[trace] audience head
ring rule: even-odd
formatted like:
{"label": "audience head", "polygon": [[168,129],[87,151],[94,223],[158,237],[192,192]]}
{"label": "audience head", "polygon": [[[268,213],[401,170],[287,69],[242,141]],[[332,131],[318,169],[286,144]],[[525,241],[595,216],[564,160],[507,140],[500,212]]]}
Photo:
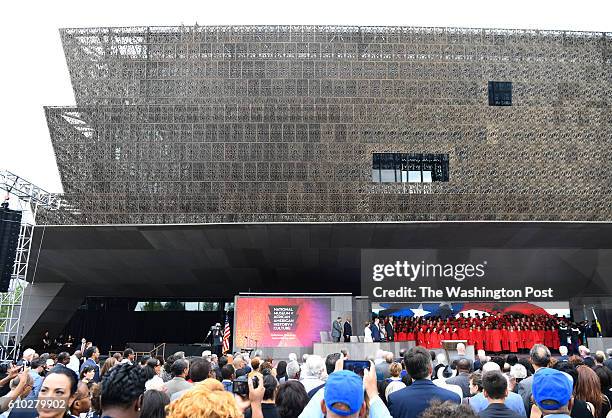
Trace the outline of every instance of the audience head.
{"label": "audience head", "polygon": [[511,376],[516,379],[517,382],[519,382],[523,379],[527,377],[527,371],[525,367],[521,364],[518,363],[512,366],[511,365],[510,376]]}
{"label": "audience head", "polygon": [[564,356],[568,354],[568,348],[565,346],[560,346],[559,348],[559,352],[561,356]]}
{"label": "audience head", "polygon": [[580,345],[578,349],[580,356],[585,357],[589,355],[590,355],[590,351],[586,346],[582,345]]}
{"label": "audience head", "polygon": [[516,354],[509,354],[506,358],[506,362],[511,366],[513,366],[518,363],[518,358]]}
{"label": "audience head", "polygon": [[597,364],[603,364],[603,363],[606,359],[605,355],[603,351],[600,350],[595,353],[594,358]]}
{"label": "audience head", "polygon": [[287,362],[285,361],[279,361],[276,368],[276,374],[277,378],[283,378],[286,376]]}
{"label": "audience head", "polygon": [[92,359],[96,362],[99,357],[99,353],[100,355],[98,348],[95,346],[91,346],[85,350],[84,355],[86,359]]}
{"label": "audience head", "polygon": [[326,371],[328,375],[334,372],[336,363],[341,357],[341,353],[332,353],[327,356],[325,362]]}
{"label": "audience head", "polygon": [[496,362],[489,361],[482,366],[482,370],[483,374],[489,372],[493,372],[498,371],[496,372],[501,372],[501,368],[500,368],[499,364],[495,363]]}
{"label": "audience head", "polygon": [[574,396],[578,399],[592,403],[595,408],[595,416],[600,416],[601,412],[603,397],[601,390],[601,385],[598,377],[595,371],[593,371],[589,366],[581,365],[576,368],[578,379],[574,388]]}
{"label": "audience head", "polygon": [[[34,382],[32,377],[29,373],[25,375],[26,377],[26,383],[22,390],[18,395],[20,399],[25,399],[31,392],[33,388]],[[17,376],[11,380],[10,385],[10,390],[15,390],[20,382],[20,376]]]}
{"label": "audience head", "polygon": [[531,348],[530,353],[530,362],[533,364],[534,368],[543,368],[548,366],[550,359],[551,355],[549,349],[545,345],[541,344],[536,344]]}
{"label": "audience head", "polygon": [[68,352],[60,352],[57,357],[57,361],[59,365],[60,364],[67,365],[70,361],[70,356]]}
{"label": "audience head", "polygon": [[109,370],[117,364],[117,360],[113,357],[110,357],[105,360],[103,365],[100,371],[100,376],[104,376]]}
{"label": "audience head", "polygon": [[243,416],[242,412],[238,407],[232,393],[226,391],[218,381],[212,382],[208,379],[200,384],[196,385],[191,389],[187,391],[177,400],[171,403],[167,409],[167,418],[240,418]]}
{"label": "audience head", "polygon": [[126,348],[123,353],[123,358],[127,359],[132,362],[135,358],[135,354],[133,349],[129,348]]}
{"label": "audience head", "polygon": [[215,373],[211,362],[203,358],[194,358],[189,365],[189,376],[193,382],[200,382],[208,378],[214,378]]}
{"label": "audience head", "polygon": [[572,383],[569,377],[565,374],[555,369],[546,368],[533,375],[532,394],[534,401],[537,406],[545,415],[565,413],[569,415],[568,405],[572,395]]}
{"label": "audience head", "polygon": [[76,396],[74,401],[70,407],[70,412],[74,415],[78,416],[82,413],[88,413],[90,410],[92,405],[91,402],[91,398],[89,388],[87,384],[83,382],[79,382],[77,388]]}
{"label": "audience head", "polygon": [[278,386],[278,382],[276,378],[270,374],[264,376],[263,381],[264,386],[265,390],[264,395],[264,400],[274,400],[274,398],[277,386]]}
{"label": "audience head", "polygon": [[394,362],[389,366],[389,370],[391,377],[398,377],[401,375],[402,367],[399,363],[395,362]]}
{"label": "audience head", "polygon": [[471,373],[469,377],[469,383],[470,393],[473,395],[483,391],[482,378],[482,372],[478,371]]}
{"label": "audience head", "polygon": [[171,367],[170,372],[173,377],[186,377],[189,371],[189,364],[187,360],[183,359],[178,359],[173,362],[173,363]]}
{"label": "audience head", "polygon": [[415,380],[424,379],[430,377],[432,372],[432,366],[431,357],[428,351],[418,345],[417,347],[410,348],[404,357],[404,365],[410,377]]}
{"label": "audience head", "polygon": [[501,372],[497,371],[484,372],[482,378],[483,394],[487,399],[496,400],[504,400],[508,393],[508,382],[505,376]]}
{"label": "audience head", "polygon": [[300,415],[307,404],[308,404],[309,400],[307,393],[303,385],[297,381],[288,381],[279,385],[276,395],[275,402],[280,418],[296,418]]}
{"label": "audience head", "polygon": [[302,366],[302,370],[301,377],[312,377],[323,378],[325,374],[326,368],[325,364],[323,360],[320,356],[316,355],[310,355]]}
{"label": "audience head", "polygon": [[144,393],[143,397],[141,415],[142,417],[151,418],[166,418],[166,406],[170,404],[170,399],[168,395],[164,391],[160,390],[148,390]]}
{"label": "audience head", "polygon": [[466,405],[453,403],[449,401],[442,403],[438,401],[434,401],[429,408],[426,409],[420,416],[420,418],[478,418],[474,411],[470,406]]}
{"label": "audience head", "polygon": [[354,417],[363,416],[365,412],[364,392],[362,379],[355,373],[347,370],[343,370],[332,373],[328,379],[324,389],[324,398],[321,403],[321,408],[324,416],[331,418],[342,417]]}
{"label": "audience head", "polygon": [[221,376],[223,380],[231,380],[235,379],[235,371],[234,367],[230,364],[227,364],[221,368]]}
{"label": "audience head", "polygon": [[297,355],[294,353],[290,353],[288,357],[288,358],[290,362],[293,361],[297,361]]}
{"label": "audience head", "polygon": [[66,405],[72,405],[77,397],[77,392],[78,382],[76,374],[72,370],[62,366],[57,366],[51,370],[43,380],[38,396],[47,400],[61,400],[61,408],[51,408],[48,403],[41,403],[37,406],[38,416],[42,418],[50,417],[63,416],[66,410]]}
{"label": "audience head", "polygon": [[142,406],[142,396],[145,391],[146,376],[142,368],[137,365],[130,365],[126,363],[110,369],[108,374],[103,377],[101,384],[100,399],[101,407],[103,414],[112,416],[112,413],[108,413],[109,410],[117,409],[134,413],[139,411]]}
{"label": "audience head", "polygon": [[456,368],[459,372],[463,372],[468,373],[471,371],[472,365],[470,360],[466,358],[462,358],[458,360],[456,364]]}
{"label": "audience head", "polygon": [[300,370],[300,366],[298,362],[296,361],[290,361],[287,365],[287,366],[286,370],[288,379],[297,379],[299,378]]}

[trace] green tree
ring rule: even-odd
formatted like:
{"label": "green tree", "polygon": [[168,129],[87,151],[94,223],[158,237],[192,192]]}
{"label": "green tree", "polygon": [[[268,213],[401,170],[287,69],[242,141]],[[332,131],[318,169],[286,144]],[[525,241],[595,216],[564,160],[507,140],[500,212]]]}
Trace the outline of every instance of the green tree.
{"label": "green tree", "polygon": [[141,310],[144,311],[160,311],[164,310],[164,307],[161,302],[157,301],[148,301],[143,304]]}
{"label": "green tree", "polygon": [[185,310],[185,306],[182,302],[174,300],[168,302],[166,302],[164,306],[164,310],[169,311],[183,311]]}

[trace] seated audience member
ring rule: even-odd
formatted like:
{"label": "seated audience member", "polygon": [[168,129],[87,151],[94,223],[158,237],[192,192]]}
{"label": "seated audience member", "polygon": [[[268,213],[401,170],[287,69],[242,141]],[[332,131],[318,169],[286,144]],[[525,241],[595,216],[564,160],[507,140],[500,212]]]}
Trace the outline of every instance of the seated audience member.
{"label": "seated audience member", "polygon": [[555,369],[545,368],[534,375],[532,387],[532,395],[534,403],[542,414],[546,416],[552,416],[565,418],[569,418],[570,414],[569,404],[572,396],[572,383],[568,376]]}
{"label": "seated audience member", "polygon": [[294,380],[290,380],[279,385],[275,398],[275,402],[278,414],[280,418],[297,418],[303,411],[309,400],[306,392],[303,386],[300,382]]}
{"label": "seated audience member", "polygon": [[141,413],[141,418],[166,418],[166,406],[170,404],[170,399],[164,391],[160,390],[146,390],[143,397]]}
{"label": "seated audience member", "polygon": [[170,370],[173,377],[172,379],[164,384],[164,388],[169,397],[172,399],[172,395],[178,392],[191,388],[192,384],[186,381],[186,378],[189,372],[189,364],[187,360],[182,359],[178,359],[173,362]]}
{"label": "seated audience member", "polygon": [[442,403],[435,401],[421,414],[420,418],[477,418],[477,416],[469,406],[454,403],[449,401]]}
{"label": "seated audience member", "polygon": [[[171,402],[167,409],[167,418],[242,418],[243,414],[235,400],[234,395],[225,390],[220,382],[210,380],[196,385],[193,389],[185,392],[180,398],[175,401]],[[257,393],[250,384],[250,396],[254,396]],[[250,406],[256,408],[254,401]]]}
{"label": "seated audience member", "polygon": [[[471,385],[479,389],[477,393],[472,397],[466,399],[466,404],[467,402],[478,415],[487,408],[489,404],[489,402],[484,394],[484,375],[489,372],[501,372],[498,364],[490,361],[484,364],[483,367],[482,375],[478,376],[481,380],[477,385]],[[523,417],[527,416],[521,396],[513,392],[509,392],[504,401],[505,406],[519,415]]]}
{"label": "seated audience member", "polygon": [[482,378],[483,394],[489,404],[484,410],[479,413],[479,417],[484,418],[521,418],[525,416],[524,414],[518,414],[510,409],[504,404],[505,400],[508,395],[508,384],[505,376],[500,371],[490,371],[484,373]]}
{"label": "seated audience member", "polygon": [[435,399],[442,401],[450,401],[456,403],[461,403],[461,397],[451,391],[438,387],[430,380],[433,370],[431,357],[428,351],[421,347],[417,346],[410,349],[406,354],[404,358],[404,364],[408,373],[414,381],[410,386],[390,394],[388,401],[389,411],[394,418],[416,418],[428,407],[430,402]]}
{"label": "seated audience member", "polygon": [[138,365],[130,365],[126,363],[115,367],[104,377],[101,383],[100,396],[100,405],[102,412],[102,416],[113,417],[139,417],[143,402],[143,395],[145,391],[145,383],[147,379],[144,370]]}

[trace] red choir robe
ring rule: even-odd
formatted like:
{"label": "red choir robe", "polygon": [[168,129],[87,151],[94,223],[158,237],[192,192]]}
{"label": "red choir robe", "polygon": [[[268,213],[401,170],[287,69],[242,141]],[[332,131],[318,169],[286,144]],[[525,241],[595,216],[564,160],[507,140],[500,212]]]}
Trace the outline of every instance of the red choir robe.
{"label": "red choir robe", "polygon": [[419,346],[425,347],[426,346],[425,341],[426,341],[424,332],[422,331],[424,330],[419,330],[417,333],[417,337],[416,344]]}
{"label": "red choir robe", "polygon": [[553,348],[557,350],[558,350],[561,344],[560,343],[560,338],[557,330],[554,330],[553,333]]}
{"label": "red choir robe", "polygon": [[489,345],[488,351],[497,352],[501,352],[502,350],[501,337],[501,333],[499,329],[492,329],[488,331],[489,335],[490,347]]}
{"label": "red choir robe", "polygon": [[509,351],[510,347],[509,346],[509,333],[508,329],[504,328],[500,330],[501,338],[501,342],[502,350],[505,351]]}
{"label": "red choir robe", "polygon": [[517,353],[518,349],[518,332],[515,330],[508,330],[507,333],[508,335],[509,351],[513,353]]}
{"label": "red choir robe", "polygon": [[554,332],[549,329],[545,329],[547,330],[544,330],[544,345],[551,349],[554,348],[554,344],[553,333]]}
{"label": "red choir robe", "polygon": [[460,339],[458,335],[458,332],[452,332],[451,337],[452,340],[458,340]]}
{"label": "red choir robe", "polygon": [[542,329],[540,329],[536,331],[537,338],[536,336],[536,344],[544,344],[545,342],[545,331]]}
{"label": "red choir robe", "polygon": [[450,332],[446,331],[445,330],[442,334],[442,340],[449,340],[451,339],[451,335]]}
{"label": "red choir robe", "polygon": [[459,328],[458,331],[458,339],[463,340],[468,340],[468,343],[470,339],[469,334],[469,330],[465,328]]}

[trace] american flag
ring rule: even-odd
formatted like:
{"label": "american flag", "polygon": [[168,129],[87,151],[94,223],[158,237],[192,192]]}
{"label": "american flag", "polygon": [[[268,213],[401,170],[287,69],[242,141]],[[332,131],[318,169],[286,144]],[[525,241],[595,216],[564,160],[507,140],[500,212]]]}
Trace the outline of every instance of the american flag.
{"label": "american flag", "polygon": [[225,324],[223,336],[223,353],[230,351],[229,343],[231,332],[228,317],[226,313],[225,320]]}

